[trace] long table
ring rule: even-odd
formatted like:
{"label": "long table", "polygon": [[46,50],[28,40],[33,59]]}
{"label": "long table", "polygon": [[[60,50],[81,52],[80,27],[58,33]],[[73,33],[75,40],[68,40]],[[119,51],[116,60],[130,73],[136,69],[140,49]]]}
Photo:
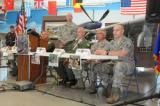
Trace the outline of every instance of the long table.
{"label": "long table", "polygon": [[[114,56],[104,55],[97,55],[91,54],[89,55],[80,55],[81,59],[86,59],[87,60],[92,59],[95,60],[93,59],[98,60],[117,60],[120,58],[118,56]],[[59,55],[59,58],[69,58],[71,54],[72,55],[78,55],[74,53],[63,53]],[[50,54],[54,54],[50,52],[45,52],[47,53],[37,53],[39,56],[47,56],[47,58]],[[23,54],[26,55],[32,55],[36,53],[36,52],[30,52],[27,54]]]}
{"label": "long table", "polygon": [[[19,55],[18,58],[18,79],[19,81],[24,80],[36,81],[37,79],[37,83],[45,83],[46,81],[46,68],[48,64],[48,58],[50,54],[54,54],[50,52],[41,53],[31,52],[27,53],[29,54],[17,54]],[[118,56],[99,55],[95,55],[92,54],[88,55],[80,55],[81,60],[82,59],[91,60],[115,60],[119,59]],[[34,64],[31,63],[31,59],[32,55],[36,54],[35,53],[39,55],[40,57],[40,65]],[[68,58],[72,55],[76,55],[78,54],[70,53],[61,53],[61,54],[57,56],[60,58]]]}

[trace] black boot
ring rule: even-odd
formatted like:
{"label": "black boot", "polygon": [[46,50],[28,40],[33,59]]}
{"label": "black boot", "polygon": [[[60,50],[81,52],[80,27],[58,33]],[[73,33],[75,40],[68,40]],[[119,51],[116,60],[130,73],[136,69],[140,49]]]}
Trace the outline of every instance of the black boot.
{"label": "black boot", "polygon": [[70,87],[76,85],[77,81],[77,79],[71,79],[73,80],[68,80],[70,81],[66,82],[66,86]]}
{"label": "black boot", "polygon": [[67,86],[66,85],[66,84],[68,81],[68,79],[64,79],[58,83],[60,84],[59,85]]}

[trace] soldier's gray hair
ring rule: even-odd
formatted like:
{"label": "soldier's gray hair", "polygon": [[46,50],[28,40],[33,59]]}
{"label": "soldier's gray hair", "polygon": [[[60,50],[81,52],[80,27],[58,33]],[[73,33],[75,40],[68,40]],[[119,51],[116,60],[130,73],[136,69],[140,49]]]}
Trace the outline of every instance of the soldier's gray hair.
{"label": "soldier's gray hair", "polygon": [[102,33],[105,37],[106,35],[106,30],[102,29],[98,29],[97,28],[96,33]]}
{"label": "soldier's gray hair", "polygon": [[85,32],[85,29],[82,27],[78,27],[77,30],[80,30]]}
{"label": "soldier's gray hair", "polygon": [[124,30],[124,25],[120,23],[118,23],[113,26],[118,26],[122,29]]}

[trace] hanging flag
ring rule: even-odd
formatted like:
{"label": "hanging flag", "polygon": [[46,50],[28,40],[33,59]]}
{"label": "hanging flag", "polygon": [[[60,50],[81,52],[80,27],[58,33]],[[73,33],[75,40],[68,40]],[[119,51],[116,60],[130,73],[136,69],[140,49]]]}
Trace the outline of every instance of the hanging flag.
{"label": "hanging flag", "polygon": [[70,6],[70,0],[66,0],[66,6]]}
{"label": "hanging flag", "polygon": [[43,3],[43,7],[42,8],[47,10],[48,8],[48,0],[44,0]]}
{"label": "hanging flag", "polygon": [[56,1],[48,1],[48,14],[52,15],[56,15],[57,14],[57,10]]}
{"label": "hanging flag", "polygon": [[82,3],[84,1],[82,0],[76,0],[76,3]]}
{"label": "hanging flag", "polygon": [[153,54],[154,53],[153,55],[154,61],[155,68],[154,66],[154,71],[159,74],[160,74],[160,27],[158,30],[157,39],[155,43],[154,50]]}
{"label": "hanging flag", "polygon": [[25,1],[25,5],[26,15],[28,17],[30,17],[31,13],[31,3],[27,1],[26,3]]}
{"label": "hanging flag", "polygon": [[14,0],[4,0],[4,7],[5,11],[14,10]]}
{"label": "hanging flag", "polygon": [[124,15],[136,15],[145,14],[146,10],[146,6],[147,0],[121,0],[121,14]]}
{"label": "hanging flag", "polygon": [[24,0],[22,0],[22,3],[20,12],[18,13],[17,22],[16,31],[16,35],[18,35],[20,33],[24,34],[22,33],[24,33],[27,22],[27,18],[25,10]]}
{"label": "hanging flag", "polygon": [[76,0],[72,0],[72,5],[75,6],[76,4]]}
{"label": "hanging flag", "polygon": [[82,3],[76,3],[74,6],[74,12],[78,13],[82,12],[82,10],[80,6]]}
{"label": "hanging flag", "polygon": [[44,2],[44,0],[34,0],[34,6],[36,9],[43,8]]}

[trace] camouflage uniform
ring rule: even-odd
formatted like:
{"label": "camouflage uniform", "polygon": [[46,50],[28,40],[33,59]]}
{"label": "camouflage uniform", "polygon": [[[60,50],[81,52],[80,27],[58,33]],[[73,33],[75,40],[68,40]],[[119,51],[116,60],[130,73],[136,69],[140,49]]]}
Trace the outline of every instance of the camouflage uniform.
{"label": "camouflage uniform", "polygon": [[[59,27],[58,30],[59,30],[58,33],[58,38],[61,42],[66,43],[67,43],[75,39],[76,38],[76,34],[77,26],[76,24],[72,22],[73,23],[67,24],[67,23],[64,25]],[[75,80],[74,76],[72,71],[68,69],[66,65],[64,65],[64,59],[60,59],[59,62],[59,67],[57,67],[55,68],[59,76],[63,79],[64,83],[67,81],[74,80]]]}
{"label": "camouflage uniform", "polygon": [[[108,85],[109,77],[108,75],[112,75],[113,73],[113,84],[112,86],[116,88],[119,88],[123,77],[125,77],[125,75],[131,74],[133,71],[135,66],[134,57],[134,45],[133,45],[131,40],[125,37],[124,36],[120,42],[116,40],[112,40],[110,43],[108,48],[107,49],[103,48],[101,49],[104,50],[109,50],[113,51],[124,50],[128,52],[128,55],[126,57],[119,61],[113,61],[101,63],[93,65],[91,70],[93,71],[90,74],[90,80],[92,83],[96,82],[97,78],[96,79],[97,75],[98,73],[98,75],[103,81],[104,86],[106,86]],[[95,90],[95,85],[92,85],[91,89]],[[95,50],[99,49],[97,44],[97,49]],[[95,46],[94,48],[96,48]]]}
{"label": "camouflage uniform", "polygon": [[74,23],[70,23],[72,24],[65,24],[65,25],[60,27],[59,29],[60,31],[58,37],[59,40],[66,43],[70,41],[73,41],[76,37],[76,33],[77,25]]}
{"label": "camouflage uniform", "polygon": [[88,42],[86,39],[79,39],[81,40],[76,39],[72,41],[67,44],[65,48],[65,51],[69,53],[75,53],[76,49],[79,48],[89,48],[90,46],[89,40]]}
{"label": "camouflage uniform", "polygon": [[[89,78],[91,82],[95,83],[97,79],[97,75],[104,81],[108,81],[108,75],[111,74],[110,67],[106,67],[106,64],[110,64],[108,63],[113,64],[109,62],[110,63],[106,62],[99,62],[91,64],[91,70],[89,72]],[[91,47],[91,51],[94,55],[95,53],[95,51],[98,50],[109,50],[110,48],[110,44],[107,40],[103,40],[103,41],[98,42],[92,45],[94,46]]]}
{"label": "camouflage uniform", "polygon": [[[72,71],[72,69],[68,68],[68,64],[64,64],[64,59],[60,59],[59,63],[59,67],[57,68],[56,69],[57,72],[60,77],[63,77],[61,78],[67,81],[73,81],[75,79],[75,75],[77,79],[78,78],[81,77],[81,73],[83,72],[75,70]],[[90,46],[89,42],[85,39],[82,39],[84,40],[80,40],[82,41],[78,43],[75,49],[73,49],[73,46],[75,43],[76,42],[78,41],[74,40],[68,43],[65,48],[65,51],[70,53],[74,53],[77,48],[89,48]]]}
{"label": "camouflage uniform", "polygon": [[[65,50],[66,50],[66,52],[72,53],[76,53],[75,52],[77,48],[90,48],[90,44],[89,41],[88,41],[85,39],[82,40],[82,39],[78,41],[76,40],[73,41],[69,44],[68,45]],[[73,70],[74,74],[77,79],[82,77],[82,71],[84,70]],[[73,49],[75,44],[77,44],[75,43],[79,42],[75,48],[75,49]],[[82,61],[82,69],[84,65]]]}
{"label": "camouflage uniform", "polygon": [[113,78],[113,87],[118,88],[119,88],[123,77],[125,77],[125,76],[133,73],[135,67],[134,54],[134,46],[131,40],[128,38],[124,36],[120,42],[116,40],[113,40],[109,43],[111,43],[110,49],[114,51],[120,50],[124,50],[128,52],[128,55],[124,57],[121,61],[116,61],[116,63],[114,65],[113,69],[114,73]]}

